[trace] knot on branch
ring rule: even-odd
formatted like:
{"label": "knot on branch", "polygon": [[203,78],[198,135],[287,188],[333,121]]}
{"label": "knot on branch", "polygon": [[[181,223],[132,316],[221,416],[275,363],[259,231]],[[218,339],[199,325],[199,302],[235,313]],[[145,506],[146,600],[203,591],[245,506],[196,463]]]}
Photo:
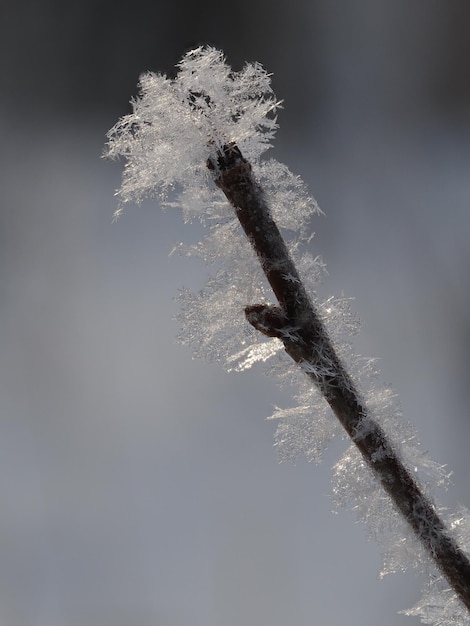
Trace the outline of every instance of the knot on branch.
{"label": "knot on branch", "polygon": [[257,330],[269,337],[273,337],[282,338],[286,336],[286,332],[291,326],[287,316],[280,307],[272,305],[257,304],[251,305],[245,307],[245,315],[248,322]]}

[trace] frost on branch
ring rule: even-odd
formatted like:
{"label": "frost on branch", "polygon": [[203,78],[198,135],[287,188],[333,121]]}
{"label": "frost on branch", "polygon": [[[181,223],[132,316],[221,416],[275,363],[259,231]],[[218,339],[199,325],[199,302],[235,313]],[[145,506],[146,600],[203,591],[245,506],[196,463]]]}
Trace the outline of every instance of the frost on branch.
{"label": "frost on branch", "polygon": [[[270,77],[258,63],[247,64],[241,72],[233,72],[226,63],[222,51],[200,47],[188,53],[179,64],[179,71],[175,79],[149,72],[140,77],[140,96],[132,102],[134,112],[122,118],[109,132],[106,156],[113,158],[123,156],[127,159],[122,185],[118,193],[122,202],[140,201],[145,197],[160,193],[164,199],[169,190],[178,187],[181,195],[179,204],[188,218],[195,216],[195,203],[199,208],[198,216],[203,220],[212,217],[213,204],[220,204],[220,193],[207,193],[208,177],[206,162],[209,156],[226,143],[235,142],[247,158],[255,163],[268,147],[277,127],[275,113],[280,104],[275,98],[270,85]],[[201,196],[202,203],[192,201]]]}
{"label": "frost on branch", "polygon": [[[344,433],[321,393],[344,382],[349,398],[359,389],[363,390],[353,398],[362,413],[353,437],[356,443],[374,432],[380,434],[370,464],[387,459],[403,459],[403,466],[426,493],[447,484],[448,472],[421,452],[412,427],[401,421],[394,393],[378,384],[374,362],[355,356],[349,339],[359,327],[347,298],[331,298],[309,310],[318,315],[317,336],[311,358],[293,358],[299,345],[298,329],[284,310],[272,303],[272,294],[260,265],[260,249],[255,253],[240,224],[241,204],[230,205],[207,166],[222,168],[221,159],[237,153],[250,177],[251,190],[257,189],[276,227],[271,229],[269,239],[276,228],[282,229],[287,246],[275,244],[284,253],[268,268],[282,275],[282,284],[301,285],[312,296],[324,268],[320,258],[311,256],[305,248],[312,238],[311,218],[321,212],[300,179],[275,160],[260,160],[277,129],[276,114],[279,104],[271,88],[269,75],[258,63],[249,63],[239,72],[232,71],[221,52],[209,47],[200,47],[184,55],[174,79],[148,72],[140,78],[140,95],[132,102],[133,112],[120,120],[108,134],[107,157],[127,159],[119,195],[121,212],[123,204],[156,195],[163,206],[182,209],[185,220],[198,219],[208,228],[204,240],[188,248],[180,244],[175,249],[188,256],[201,258],[212,267],[212,275],[199,293],[181,290],[180,341],[192,347],[195,355],[222,363],[227,369],[241,371],[260,363],[283,382],[295,387],[296,408],[276,408],[271,418],[277,420],[276,445],[280,460],[293,460],[300,455],[318,462],[331,437]],[[333,492],[337,504],[350,506],[367,525],[369,536],[377,541],[385,554],[382,575],[412,566],[430,573],[433,581],[421,603],[408,613],[421,616],[425,623],[469,625],[468,615],[447,587],[413,533],[401,517],[355,446],[351,446],[336,465]],[[468,553],[470,546],[470,525],[468,511],[450,520],[451,534]],[[417,535],[426,533],[420,516]],[[338,362],[347,374],[338,379]],[[333,345],[334,349],[323,350],[322,345]],[[289,255],[295,264],[283,262]],[[311,379],[299,374],[299,366]],[[258,331],[248,324],[244,312]],[[299,288],[293,301],[303,294]]]}
{"label": "frost on branch", "polygon": [[[429,580],[424,589],[423,595],[419,602],[412,608],[401,612],[406,615],[420,617],[423,623],[441,626],[468,626],[470,622],[470,617],[467,610],[457,598],[454,592],[450,589],[444,577],[436,572]],[[449,517],[449,527],[454,537],[461,546],[470,546],[470,511],[462,506],[461,510]]]}

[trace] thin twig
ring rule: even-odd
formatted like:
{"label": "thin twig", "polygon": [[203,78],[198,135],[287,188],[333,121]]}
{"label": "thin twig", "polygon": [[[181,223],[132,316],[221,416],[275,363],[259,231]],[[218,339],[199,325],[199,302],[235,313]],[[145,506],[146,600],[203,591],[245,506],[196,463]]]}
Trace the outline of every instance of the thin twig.
{"label": "thin twig", "polygon": [[257,330],[269,336],[281,338],[288,355],[301,367],[320,390],[346,431],[397,507],[464,605],[470,610],[470,561],[449,534],[434,505],[423,493],[411,474],[402,462],[380,426],[370,416],[366,406],[336,353],[325,327],[305,289],[278,228],[271,215],[260,186],[253,176],[250,164],[245,160],[237,146],[230,143],[218,151],[216,160],[210,159],[207,165],[213,172],[215,182],[235,209],[238,218],[259,259],[267,279],[278,301],[279,306],[255,304],[245,307],[246,318]]}

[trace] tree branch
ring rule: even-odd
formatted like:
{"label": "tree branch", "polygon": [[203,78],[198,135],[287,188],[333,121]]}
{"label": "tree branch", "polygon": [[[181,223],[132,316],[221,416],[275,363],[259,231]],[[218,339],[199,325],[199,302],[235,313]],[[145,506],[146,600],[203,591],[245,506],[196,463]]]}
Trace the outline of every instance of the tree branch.
{"label": "tree branch", "polygon": [[260,186],[254,178],[250,165],[244,158],[236,145],[228,144],[219,149],[216,159],[209,159],[207,165],[213,173],[216,185],[221,189],[233,207],[244,231],[255,250],[267,279],[278,301],[279,306],[255,304],[246,307],[245,312],[248,322],[265,335],[281,339],[288,354],[304,371],[320,390],[348,434],[397,507],[464,605],[470,610],[470,561],[450,535],[433,504],[422,491],[399,457],[380,426],[374,421],[354,384],[336,353],[326,329],[306,291],[278,228],[271,215]]}

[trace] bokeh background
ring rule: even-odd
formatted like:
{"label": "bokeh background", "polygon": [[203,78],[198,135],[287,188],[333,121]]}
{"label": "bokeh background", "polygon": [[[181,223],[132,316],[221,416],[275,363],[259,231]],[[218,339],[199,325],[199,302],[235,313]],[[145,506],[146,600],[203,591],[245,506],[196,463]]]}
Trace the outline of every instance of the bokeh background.
{"label": "bokeh background", "polygon": [[470,349],[470,4],[464,0],[242,0],[231,2],[169,0],[103,1],[3,0],[0,21],[1,96],[0,105],[0,293],[0,623],[10,626],[207,626],[414,625],[419,621],[396,613],[416,603],[422,580],[411,572],[377,580],[381,557],[349,510],[333,514],[330,494],[331,467],[346,444],[334,442],[321,465],[278,464],[272,447],[275,424],[264,420],[275,405],[289,406],[290,399],[259,371],[229,375],[213,364],[192,360],[189,350],[175,344],[177,306],[173,299],[181,286],[200,288],[208,270],[194,261],[169,255],[174,243],[198,241],[200,226],[184,225],[179,214],[161,211],[155,201],[129,208],[117,223],[111,224],[122,165],[100,161],[106,131],[127,111],[142,70],[170,72],[186,50],[205,42],[223,49],[235,70],[247,60],[261,62],[273,75],[274,90],[285,102],[273,155],[303,176],[326,215],[315,219],[313,250],[324,258],[330,271],[319,293],[352,296],[363,329],[356,343],[359,353],[379,357],[384,379],[400,394],[404,415],[416,425],[424,448],[454,471],[452,490],[439,498],[452,507],[470,504],[470,375],[467,357]]}

